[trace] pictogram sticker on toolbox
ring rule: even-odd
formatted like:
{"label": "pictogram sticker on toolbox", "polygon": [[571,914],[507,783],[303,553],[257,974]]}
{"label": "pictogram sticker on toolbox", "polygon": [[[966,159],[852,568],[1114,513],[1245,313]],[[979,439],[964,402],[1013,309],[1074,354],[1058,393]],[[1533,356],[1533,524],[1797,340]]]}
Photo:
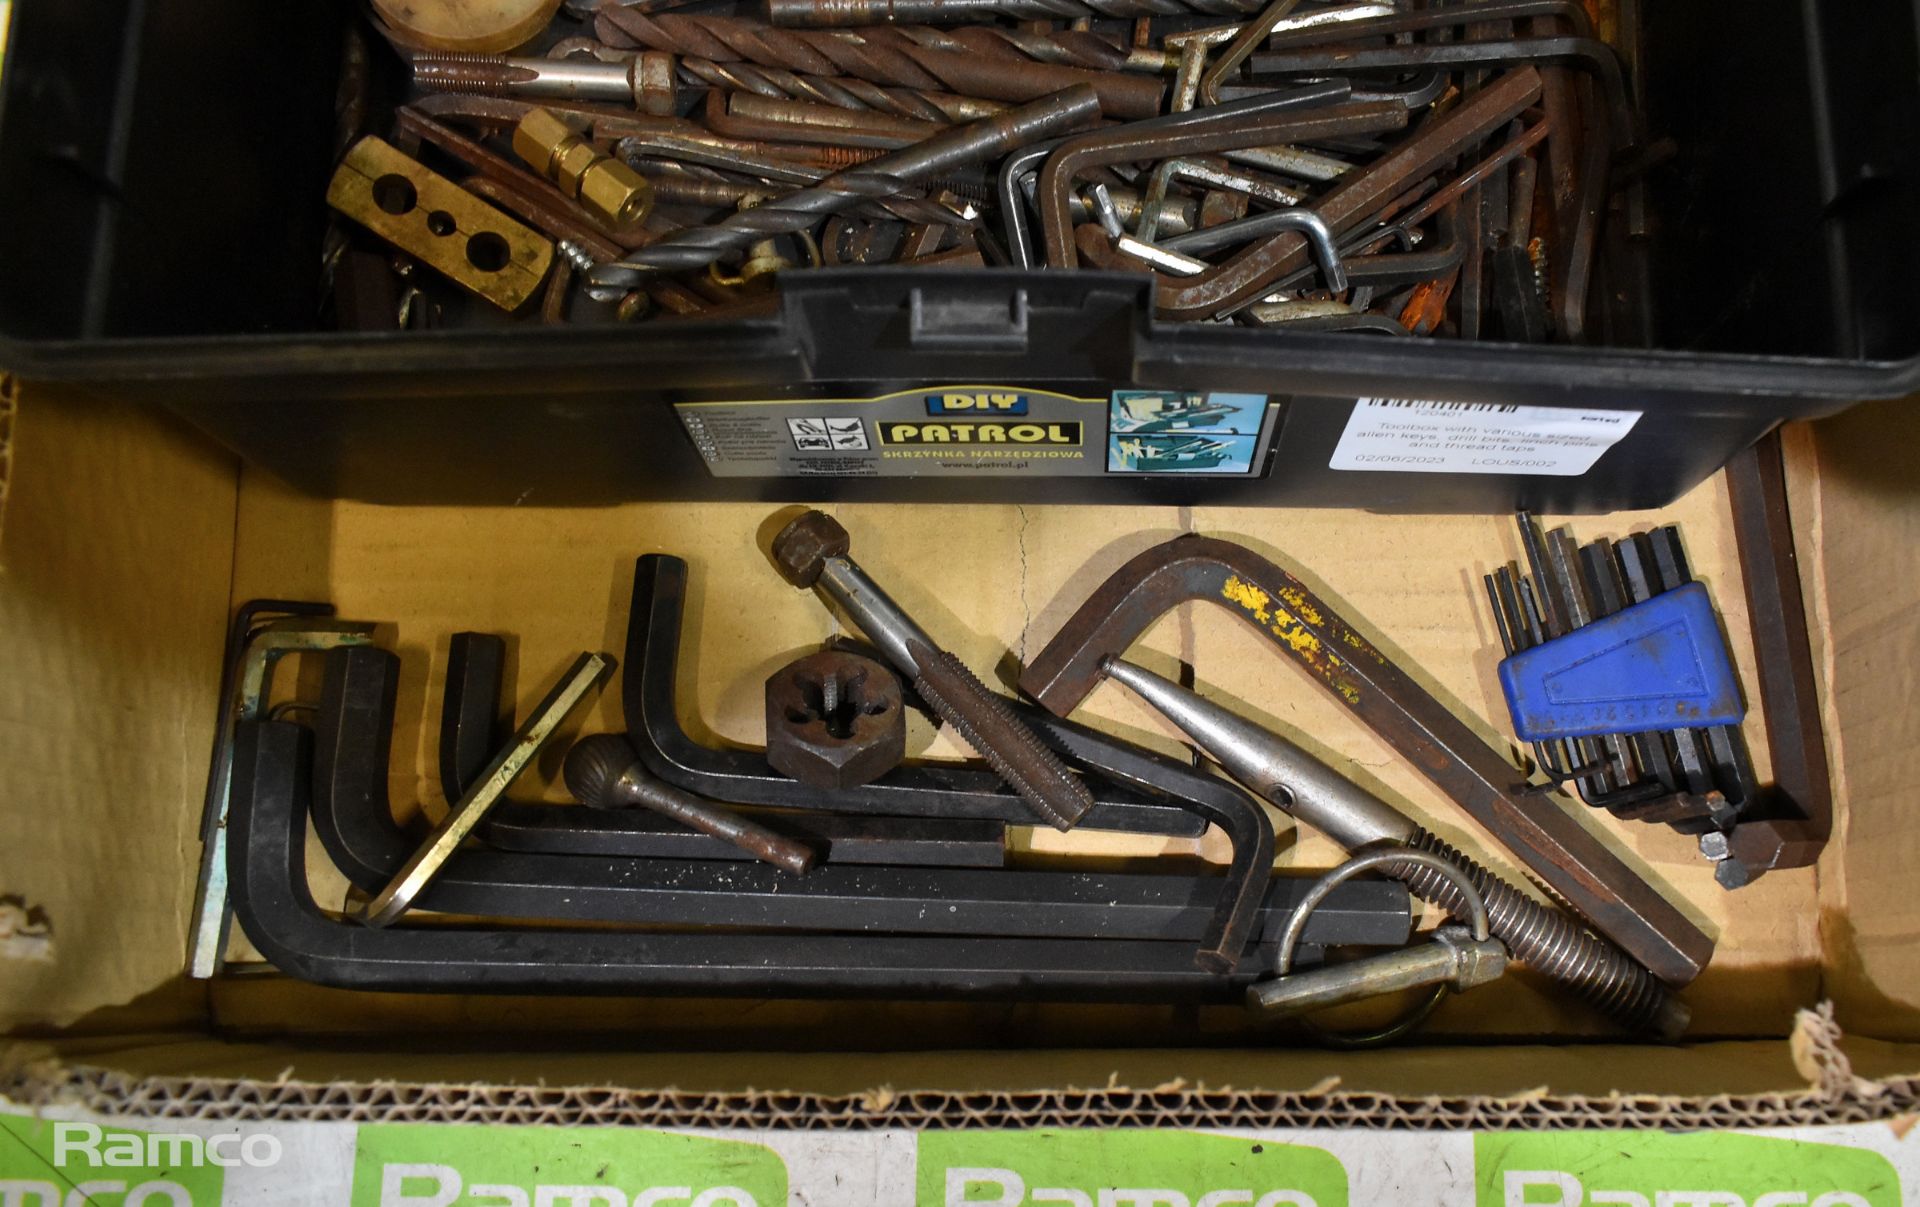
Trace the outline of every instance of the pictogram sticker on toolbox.
{"label": "pictogram sticker on toolbox", "polygon": [[859,418],[817,417],[789,418],[787,424],[795,449],[802,452],[835,450],[850,451],[867,451],[870,447],[864,424]]}
{"label": "pictogram sticker on toolbox", "polygon": [[930,386],[875,397],[681,402],[675,410],[711,472],[717,477],[1130,476],[1256,476],[1266,470],[1278,427],[1279,403],[1265,394],[1131,388],[1092,396],[999,385]]}

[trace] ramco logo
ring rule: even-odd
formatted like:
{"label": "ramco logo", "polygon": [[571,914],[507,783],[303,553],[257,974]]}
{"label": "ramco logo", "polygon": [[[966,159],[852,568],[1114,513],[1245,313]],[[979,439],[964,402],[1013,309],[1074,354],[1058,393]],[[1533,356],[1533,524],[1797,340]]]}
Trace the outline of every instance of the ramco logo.
{"label": "ramco logo", "polygon": [[750,1191],[734,1186],[714,1186],[700,1189],[690,1186],[651,1186],[628,1191],[603,1185],[575,1185],[540,1183],[530,1185],[466,1183],[460,1171],[448,1165],[428,1164],[385,1164],[381,1171],[379,1207],[571,1207],[763,1207]]}
{"label": "ramco logo", "polygon": [[924,396],[928,415],[966,414],[971,415],[983,414],[1021,416],[1029,414],[1029,403],[1027,397],[1018,393],[992,392],[974,392],[970,393],[947,393]]}
{"label": "ramco logo", "polygon": [[1475,1136],[1478,1207],[1892,1207],[1900,1201],[1898,1174],[1882,1156],[1866,1150],[1771,1137],[1709,1133],[1678,1135],[1653,1132],[1577,1132],[1540,1134],[1484,1134]]}
{"label": "ramco logo", "polygon": [[682,1134],[608,1128],[493,1127],[396,1125],[360,1127],[356,1140],[353,1207],[784,1207],[788,1200],[787,1170],[777,1153],[761,1145]]}
{"label": "ramco logo", "polygon": [[150,1133],[93,1124],[0,1116],[0,1207],[215,1207],[223,1201],[226,1169],[244,1166],[263,1169],[279,1163],[283,1149],[277,1137],[261,1132],[223,1132],[209,1136],[163,1132]]}
{"label": "ramco logo", "polygon": [[1314,1147],[1191,1133],[1143,1131],[1037,1131],[1016,1133],[934,1132],[919,1137],[917,1200],[922,1207],[1347,1207],[1348,1183],[1345,1167],[1328,1152]]}
{"label": "ramco logo", "polygon": [[283,1147],[277,1137],[263,1133],[218,1135],[206,1138],[186,1133],[138,1133],[117,1131],[109,1136],[102,1127],[89,1123],[54,1123],[54,1166],[65,1169],[77,1165],[93,1168],[150,1166],[168,1169],[205,1166],[269,1168],[279,1163]]}

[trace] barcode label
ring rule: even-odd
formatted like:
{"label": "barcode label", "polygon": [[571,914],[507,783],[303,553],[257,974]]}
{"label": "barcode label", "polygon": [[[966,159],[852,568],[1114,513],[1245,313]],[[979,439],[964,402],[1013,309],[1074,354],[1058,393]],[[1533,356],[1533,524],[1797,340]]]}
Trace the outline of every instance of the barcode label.
{"label": "barcode label", "polygon": [[1434,400],[1359,398],[1330,461],[1332,469],[1355,471],[1579,476],[1589,471],[1603,454],[1630,432],[1643,412],[1622,410],[1594,410]]}
{"label": "barcode label", "polygon": [[1429,411],[1449,411],[1495,413],[1517,413],[1521,408],[1516,405],[1399,399],[1370,399],[1365,401],[1377,408],[1402,408]]}

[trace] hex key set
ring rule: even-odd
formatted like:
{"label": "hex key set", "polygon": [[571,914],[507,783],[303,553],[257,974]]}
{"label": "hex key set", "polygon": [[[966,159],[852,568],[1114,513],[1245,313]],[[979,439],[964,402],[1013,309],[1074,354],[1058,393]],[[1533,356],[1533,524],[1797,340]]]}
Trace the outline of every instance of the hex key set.
{"label": "hex key set", "polygon": [[[445,813],[429,828],[401,822],[387,793],[400,658],[372,644],[370,623],[298,621],[348,636],[285,640],[324,659],[320,696],[299,725],[266,708],[260,673],[228,668],[250,701],[224,723],[214,767],[229,766],[227,880],[235,914],[266,956],[286,972],[346,987],[608,992],[858,994],[1229,1002],[1281,1019],[1394,990],[1427,990],[1394,1024],[1359,1035],[1299,1022],[1314,1039],[1337,1047],[1387,1042],[1411,1032],[1444,997],[1500,980],[1511,961],[1526,965],[1632,1031],[1671,1039],[1689,1024],[1680,991],[1711,958],[1715,940],[1552,800],[1556,788],[1581,779],[1621,788],[1600,753],[1738,746],[1742,714],[1715,616],[1669,529],[1583,549],[1522,519],[1531,580],[1503,568],[1487,580],[1509,658],[1500,671],[1521,737],[1533,739],[1551,779],[1537,785],[1289,569],[1231,541],[1188,534],[1136,555],[1093,590],[1019,674],[1027,704],[986,685],[859,567],[847,528],[820,511],[804,511],[773,536],[768,557],[789,585],[813,592],[855,631],[774,670],[764,682],[767,748],[700,745],[682,728],[676,697],[688,564],[664,553],[636,559],[621,680],[625,731],[572,738],[562,771],[573,805],[513,802],[511,785],[610,676],[611,656],[586,650],[522,719],[502,700],[510,647],[498,634],[452,636],[437,740]],[[1128,659],[1129,646],[1169,609],[1208,601],[1256,629],[1530,869],[1551,895],[1541,902],[1275,730]],[[1190,837],[1217,827],[1231,848],[1225,869],[1102,867],[1013,855],[1008,829],[1020,825]],[[1123,685],[1190,738],[1196,759],[1176,760],[1066,717],[1106,678]],[[1348,850],[1342,865],[1320,874],[1276,874],[1274,827],[1257,796]],[[950,727],[980,762],[924,764],[905,759],[909,709]],[[351,890],[338,915],[312,900],[301,859],[307,823]],[[1761,464],[1758,487],[1735,499],[1739,528],[1774,534],[1778,485]],[[1725,845],[1792,839],[1795,823],[1777,811],[1759,840],[1721,824]],[[1452,917],[1411,945],[1415,896]],[[1757,798],[1750,766],[1703,803]],[[1618,809],[1616,815],[1692,822],[1706,813]],[[1399,950],[1326,962],[1329,948]],[[220,904],[218,881],[202,880],[207,911]],[[1820,782],[1790,762],[1793,786]]]}
{"label": "hex key set", "polygon": [[[1277,942],[1313,878],[1272,875],[1274,836],[1264,811],[1233,784],[1091,730],[1019,710],[1055,756],[1083,769],[1094,806],[1086,821],[1189,836],[1220,824],[1234,851],[1226,873],[1108,872],[1006,866],[1005,826],[1034,819],[991,774],[965,766],[901,767],[857,795],[859,812],[834,812],[839,797],[769,773],[751,780],[757,821],[820,856],[797,875],[649,811],[513,803],[496,794],[469,842],[436,866],[398,926],[377,925],[353,906],[337,919],[311,899],[298,858],[306,820],[357,898],[374,897],[421,857],[423,836],[401,826],[386,795],[398,658],[385,650],[359,645],[328,653],[312,726],[245,720],[235,730],[233,909],[256,944],[283,971],[340,987],[608,992],[1063,996],[1084,1000],[1230,1000],[1273,971]],[[499,698],[507,646],[489,634],[458,634],[452,642],[439,741],[443,787],[449,800],[472,800],[508,722]],[[659,689],[669,712],[685,582],[684,562],[652,554],[637,564],[627,694]],[[1347,884],[1317,905],[1289,959],[1310,965],[1330,946],[1400,946],[1413,921],[1406,891],[1387,881]],[[618,738],[584,738],[573,751],[610,740],[631,753],[624,776],[645,775],[656,732],[685,739],[677,725],[644,727],[640,753]]]}

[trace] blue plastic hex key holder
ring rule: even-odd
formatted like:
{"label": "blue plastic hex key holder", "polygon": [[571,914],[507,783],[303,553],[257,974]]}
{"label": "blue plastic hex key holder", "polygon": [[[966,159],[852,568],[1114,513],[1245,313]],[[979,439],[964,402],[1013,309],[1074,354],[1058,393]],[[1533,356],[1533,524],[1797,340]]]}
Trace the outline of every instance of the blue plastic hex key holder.
{"label": "blue plastic hex key holder", "polygon": [[1529,741],[1739,724],[1745,713],[1737,678],[1706,587],[1690,582],[1503,659],[1497,670],[1519,738]]}

